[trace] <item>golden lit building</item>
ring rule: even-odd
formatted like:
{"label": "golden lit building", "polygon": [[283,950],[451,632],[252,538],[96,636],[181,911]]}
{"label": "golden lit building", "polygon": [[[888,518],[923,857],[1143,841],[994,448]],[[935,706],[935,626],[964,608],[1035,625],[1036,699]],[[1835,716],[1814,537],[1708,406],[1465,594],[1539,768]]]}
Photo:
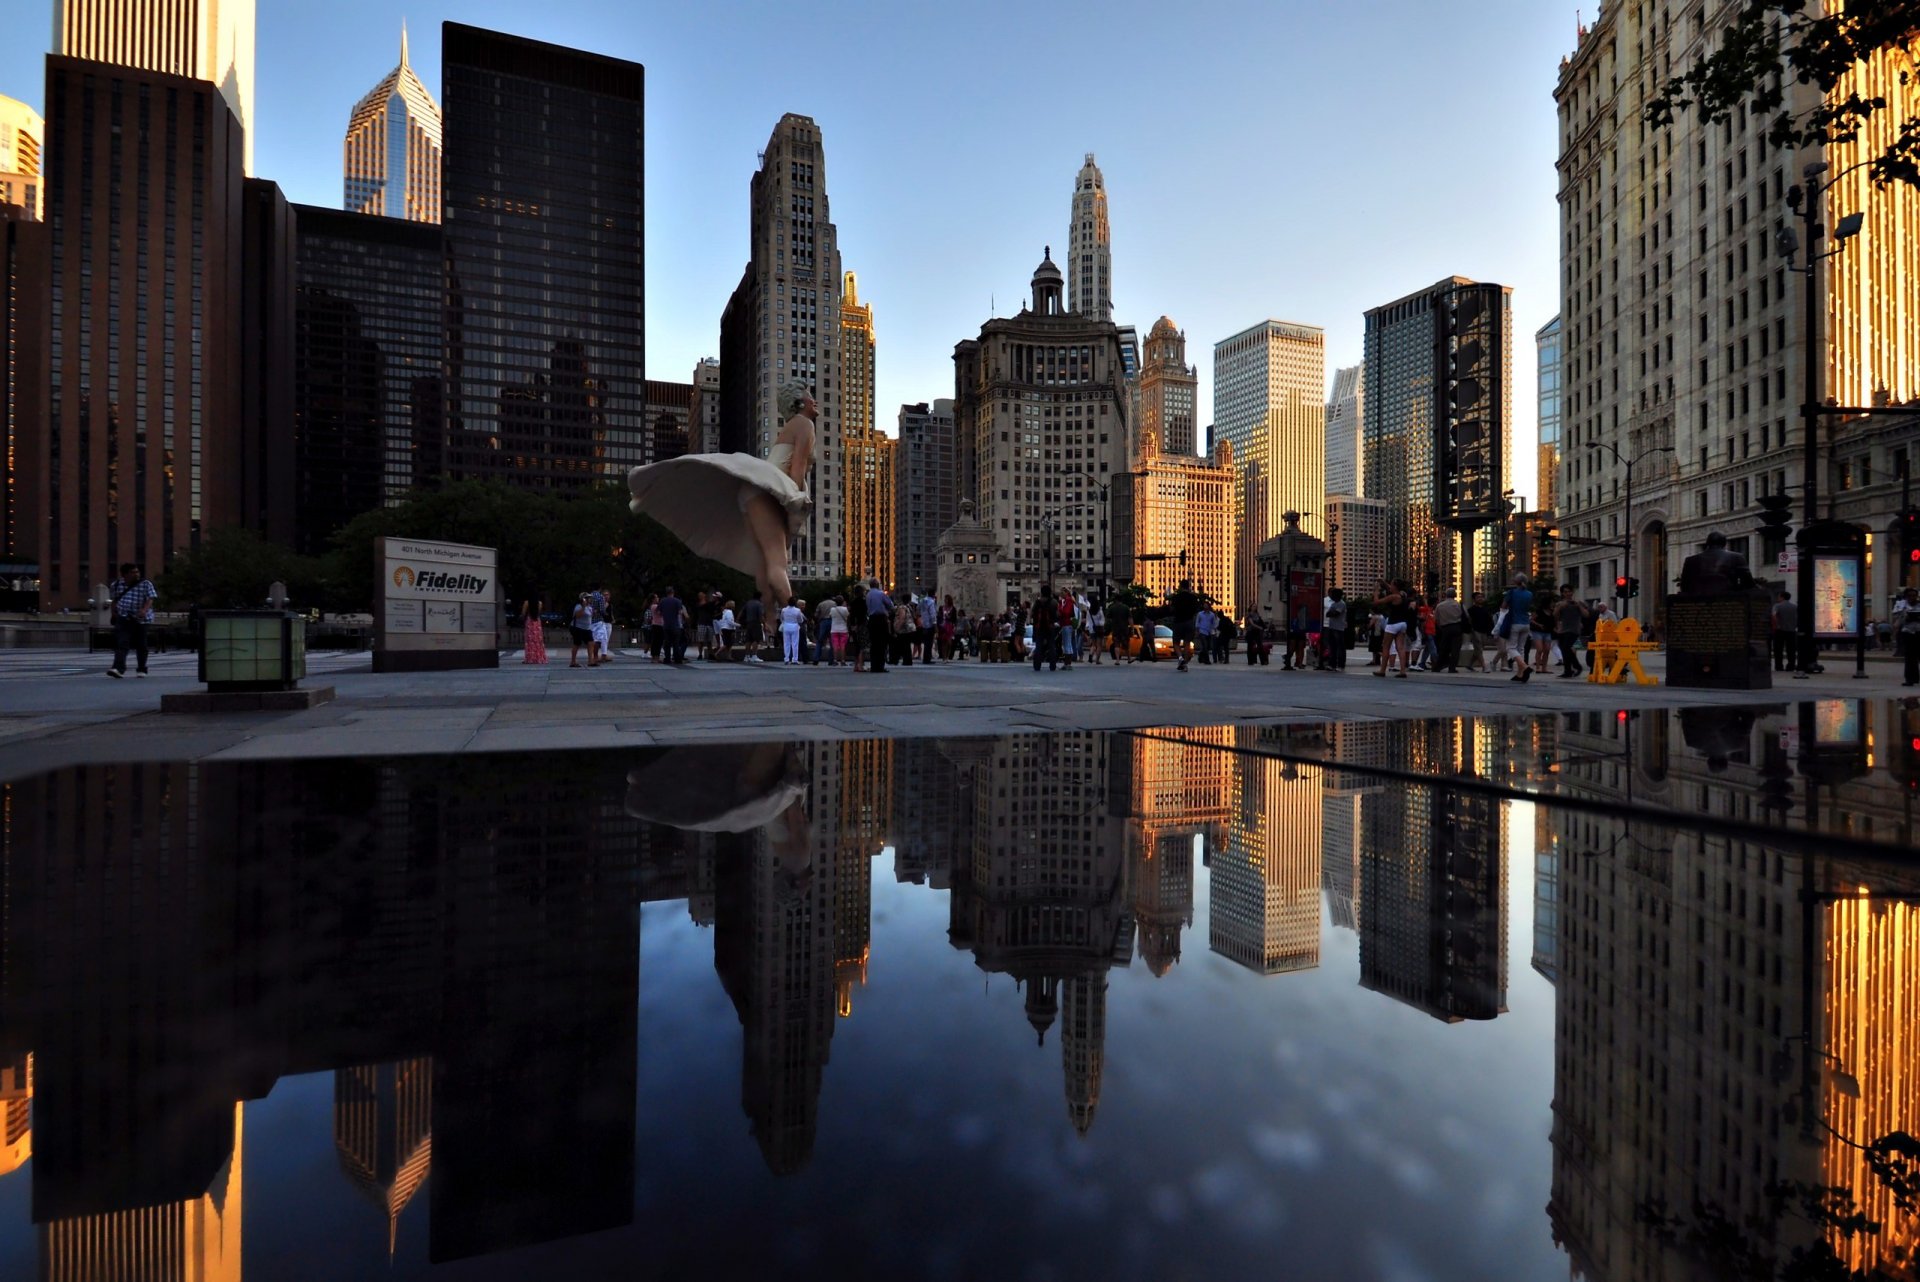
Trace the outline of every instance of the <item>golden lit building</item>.
{"label": "golden lit building", "polygon": [[1177,329],[1169,317],[1163,315],[1152,328],[1145,343],[1143,364],[1139,379],[1140,412],[1136,430],[1140,452],[1145,453],[1150,448],[1167,455],[1197,455],[1197,368],[1186,364],[1184,332]]}
{"label": "golden lit building", "polygon": [[234,1104],[233,1151],[205,1193],[192,1200],[50,1221],[42,1226],[41,1253],[44,1277],[54,1282],[80,1282],[87,1279],[138,1279],[142,1282],[239,1282],[242,1277],[243,1143],[244,1105]]}
{"label": "golden lit building", "polygon": [[344,206],[348,211],[435,224],[441,222],[442,122],[440,107],[410,65],[406,29],[402,26],[399,64],[354,106],[343,146]]}
{"label": "golden lit building", "polygon": [[1234,600],[1247,603],[1255,599],[1255,552],[1264,541],[1280,532],[1280,515],[1289,510],[1301,513],[1306,532],[1323,537],[1321,513],[1325,496],[1326,434],[1325,332],[1318,327],[1267,319],[1214,345],[1214,443],[1229,441],[1242,484],[1235,496]]}
{"label": "golden lit building", "polygon": [[1221,441],[1214,460],[1158,452],[1155,438],[1145,436],[1137,473],[1118,476],[1113,486],[1114,528],[1114,581],[1142,583],[1156,604],[1187,578],[1198,591],[1212,594],[1218,608],[1236,617],[1243,598],[1238,595],[1237,550],[1233,532],[1237,483],[1232,445]]}
{"label": "golden lit building", "polygon": [[354,1186],[380,1208],[387,1221],[390,1257],[396,1248],[399,1217],[430,1174],[432,1158],[432,1058],[418,1057],[407,1060],[336,1070],[333,1126],[336,1150],[341,1166]]}
{"label": "golden lit building", "polygon": [[9,204],[25,208],[27,217],[36,221],[44,216],[44,180],[41,157],[45,135],[44,119],[30,106],[0,94],[0,205]]}
{"label": "golden lit building", "polygon": [[253,175],[255,0],[55,0],[52,54],[165,73],[211,83],[218,89],[244,130],[243,168],[246,175]]}
{"label": "golden lit building", "polygon": [[891,828],[895,745],[891,740],[869,739],[821,745],[820,753],[837,752],[839,759],[839,837],[833,853],[837,863],[834,908],[834,976],[836,1013],[843,1018],[851,1015],[852,987],[865,984],[870,953],[872,860],[884,846]]}
{"label": "golden lit building", "polygon": [[[1235,795],[1223,846],[1216,849],[1210,863],[1210,949],[1263,976],[1314,968],[1319,962],[1322,849],[1322,767],[1303,767],[1271,757],[1243,753],[1234,757]],[[1243,726],[1237,730],[1239,747],[1252,748],[1260,741],[1261,729]]]}
{"label": "golden lit building", "polygon": [[32,1155],[32,1055],[25,1053],[12,1062],[0,1063],[0,1177],[18,1170]]}
{"label": "golden lit building", "polygon": [[855,273],[846,271],[840,313],[839,360],[843,410],[842,431],[846,493],[846,529],[843,541],[843,573],[879,577],[885,584],[894,585],[898,568],[895,513],[897,441],[877,431],[875,412],[875,338],[871,305],[859,303]]}
{"label": "golden lit building", "polygon": [[1193,921],[1193,862],[1196,837],[1216,845],[1230,814],[1233,775],[1230,726],[1188,730],[1180,742],[1136,736],[1116,751],[1113,767],[1117,795],[1125,798],[1130,891],[1141,955],[1153,975],[1163,975],[1180,957],[1182,930]]}

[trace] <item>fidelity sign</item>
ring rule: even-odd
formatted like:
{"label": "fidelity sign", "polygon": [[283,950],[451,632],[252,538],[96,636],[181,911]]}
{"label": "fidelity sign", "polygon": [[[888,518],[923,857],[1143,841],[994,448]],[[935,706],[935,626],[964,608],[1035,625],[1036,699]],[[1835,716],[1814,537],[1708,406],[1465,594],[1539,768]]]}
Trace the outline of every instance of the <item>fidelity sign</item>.
{"label": "fidelity sign", "polygon": [[499,617],[497,563],[495,549],[388,537],[376,541],[380,595],[376,613],[375,671],[456,667],[497,666]]}

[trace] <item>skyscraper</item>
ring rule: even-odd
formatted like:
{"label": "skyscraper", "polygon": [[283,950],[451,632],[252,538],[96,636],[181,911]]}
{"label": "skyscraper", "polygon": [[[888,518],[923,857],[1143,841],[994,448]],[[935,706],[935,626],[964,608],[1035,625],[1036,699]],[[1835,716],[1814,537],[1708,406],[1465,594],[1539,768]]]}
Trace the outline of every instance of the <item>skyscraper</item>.
{"label": "skyscraper", "polygon": [[1360,365],[1335,370],[1332,392],[1326,408],[1325,488],[1328,495],[1365,496],[1363,431],[1364,389]]}
{"label": "skyscraper", "polygon": [[1,577],[28,580],[27,564],[38,566],[42,542],[42,461],[44,445],[41,418],[45,401],[47,370],[45,354],[49,256],[47,224],[32,220],[23,206],[0,204],[0,451],[0,547]]}
{"label": "skyscraper", "polygon": [[690,451],[697,390],[693,384],[648,379],[645,384],[646,450],[648,462],[655,462],[682,456]]}
{"label": "skyscraper", "polygon": [[[1322,771],[1300,771],[1287,762],[1254,752],[1235,757],[1234,805],[1228,819],[1225,843],[1211,854],[1209,948],[1262,976],[1317,967],[1320,943]],[[1242,727],[1237,737],[1242,747],[1252,747],[1262,730]]]}
{"label": "skyscraper", "polygon": [[897,418],[898,450],[895,461],[895,501],[897,585],[916,591],[933,591],[937,584],[936,549],[942,534],[958,517],[960,462],[952,398],[901,406]]}
{"label": "skyscraper", "polygon": [[1238,483],[1230,444],[1222,440],[1213,459],[1158,452],[1150,435],[1137,469],[1120,472],[1112,482],[1112,578],[1142,584],[1156,603],[1172,592],[1183,578],[1213,597],[1216,607],[1234,618],[1247,602],[1238,596],[1237,553],[1233,524]]}
{"label": "skyscraper", "polygon": [[0,94],[0,204],[24,208],[27,219],[38,220],[43,216],[44,198],[43,160],[44,120],[30,106]]}
{"label": "skyscraper", "polygon": [[1557,315],[1536,332],[1538,393],[1538,448],[1535,510],[1554,512],[1557,498],[1565,350],[1561,317]]}
{"label": "skyscraper", "polygon": [[1143,450],[1146,441],[1153,440],[1160,454],[1196,456],[1196,435],[1197,369],[1185,363],[1185,333],[1177,329],[1169,317],[1163,315],[1154,325],[1146,341],[1143,365],[1140,374],[1140,414],[1136,431]]}
{"label": "skyscraper", "polygon": [[179,76],[214,84],[241,127],[242,168],[249,176],[253,170],[255,1],[251,0],[55,0],[52,54]]}
{"label": "skyscraper", "polygon": [[443,182],[446,255],[447,469],[453,476],[491,478],[530,488],[576,488],[619,477],[644,460],[643,71],[641,65],[448,22],[442,29],[446,126]]}
{"label": "skyscraper", "polygon": [[720,450],[719,435],[722,372],[719,360],[713,357],[700,359],[694,370],[692,380],[695,391],[695,412],[689,428],[689,450],[695,453],[712,453]]}
{"label": "skyscraper", "polygon": [[1032,303],[1012,318],[993,318],[983,325],[978,339],[961,341],[955,350],[957,428],[963,453],[962,473],[981,518],[999,539],[1001,590],[1029,600],[1046,585],[1092,586],[1104,571],[1107,519],[1098,486],[1128,468],[1129,424],[1118,332],[1111,322],[1068,313],[1064,305],[1064,279],[1048,251],[1032,278]]}
{"label": "skyscraper", "polygon": [[[1369,497],[1385,501],[1388,511],[1387,574],[1406,578],[1419,592],[1442,586],[1464,592],[1470,541],[1459,539],[1440,503],[1446,477],[1437,475],[1453,452],[1445,439],[1450,421],[1449,381],[1453,373],[1453,328],[1467,314],[1486,331],[1474,345],[1457,344],[1463,356],[1471,350],[1483,373],[1474,380],[1475,411],[1489,415],[1478,444],[1496,471],[1503,465],[1511,413],[1511,288],[1452,277],[1365,313],[1364,360],[1364,449],[1362,466]],[[1501,486],[1495,475],[1485,500],[1497,503]]]}
{"label": "skyscraper", "polygon": [[77,606],[124,561],[137,561],[156,572],[173,553],[196,545],[203,532],[242,521],[239,469],[243,401],[241,124],[209,82],[55,55],[47,61],[50,372],[40,501],[42,606]]}
{"label": "skyscraper", "polygon": [[1324,331],[1318,327],[1268,319],[1214,345],[1214,439],[1230,441],[1240,481],[1235,510],[1237,600],[1245,604],[1256,600],[1257,548],[1280,531],[1281,514],[1291,509],[1302,514],[1302,529],[1317,537],[1323,533],[1321,515],[1325,493],[1325,400]]}
{"label": "skyscraper", "polygon": [[841,258],[828,204],[824,147],[820,128],[810,117],[788,113],[776,124],[751,183],[751,258],[721,320],[722,399],[720,436],[722,450],[765,454],[780,424],[777,399],[780,386],[796,381],[812,389],[819,409],[810,489],[816,502],[796,538],[792,572],[795,578],[827,578],[841,573],[846,512],[842,431],[844,401],[836,390]]}
{"label": "skyscraper", "polygon": [[294,206],[297,231],[294,364],[295,545],[309,554],[323,550],[332,533],[358,513],[399,501],[409,490],[442,472],[443,291],[445,268],[441,231],[437,226],[310,206]]}
{"label": "skyscraper", "polygon": [[1111,238],[1106,191],[1103,176],[1090,151],[1076,177],[1068,239],[1068,311],[1096,320],[1113,321],[1111,291]]}
{"label": "skyscraper", "polygon": [[441,222],[442,119],[439,106],[411,68],[406,29],[402,27],[399,64],[354,106],[343,145],[344,199],[348,211],[431,223]]}
{"label": "skyscraper", "polygon": [[1342,588],[1350,599],[1370,599],[1380,579],[1387,576],[1387,507],[1382,501],[1331,492],[1326,498],[1325,511],[1329,529],[1327,573],[1329,586]]}
{"label": "skyscraper", "polygon": [[879,576],[885,584],[894,584],[897,571],[895,503],[897,441],[878,432],[875,421],[875,338],[871,305],[859,302],[855,273],[846,271],[839,317],[839,380],[841,392],[846,504],[842,573]]}

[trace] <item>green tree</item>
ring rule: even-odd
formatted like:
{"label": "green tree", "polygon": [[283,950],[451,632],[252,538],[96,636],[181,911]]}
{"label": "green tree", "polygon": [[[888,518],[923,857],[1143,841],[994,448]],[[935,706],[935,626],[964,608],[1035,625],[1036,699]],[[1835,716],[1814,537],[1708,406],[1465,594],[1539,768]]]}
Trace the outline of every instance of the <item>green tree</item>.
{"label": "green tree", "polygon": [[323,606],[327,595],[322,564],[265,539],[250,529],[236,527],[210,532],[197,548],[173,556],[157,585],[162,603],[173,610],[195,605],[211,609],[249,609],[264,606],[273,582],[285,583],[291,603],[297,608]]}
{"label": "green tree", "polygon": [[[1833,92],[1848,73],[1883,50],[1900,50],[1899,85],[1914,83],[1916,45],[1920,43],[1920,7],[1911,0],[1848,0],[1843,8],[1800,0],[1747,0],[1718,46],[1669,81],[1644,110],[1645,122],[1657,128],[1669,128],[1678,109],[1694,109],[1707,123],[1722,123],[1743,103],[1755,114],[1774,117],[1766,138],[1772,148],[1813,150],[1830,143],[1854,141],[1872,117],[1897,109],[1884,98]],[[1868,164],[1870,180],[1882,188],[1898,181],[1920,188],[1920,115],[1897,118],[1892,142]],[[1797,115],[1785,109],[1788,82],[1814,85],[1821,93],[1821,104]]]}

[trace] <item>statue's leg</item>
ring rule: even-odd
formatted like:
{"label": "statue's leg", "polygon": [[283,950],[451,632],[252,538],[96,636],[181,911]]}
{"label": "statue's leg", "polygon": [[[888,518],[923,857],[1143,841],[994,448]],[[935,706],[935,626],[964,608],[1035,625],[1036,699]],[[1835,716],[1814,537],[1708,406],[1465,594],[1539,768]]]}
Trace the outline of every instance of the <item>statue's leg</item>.
{"label": "statue's leg", "polygon": [[762,494],[757,494],[745,504],[744,512],[750,530],[761,552],[762,571],[758,583],[769,619],[778,619],[780,610],[792,599],[793,593],[789,575],[788,531],[783,512],[774,500]]}

